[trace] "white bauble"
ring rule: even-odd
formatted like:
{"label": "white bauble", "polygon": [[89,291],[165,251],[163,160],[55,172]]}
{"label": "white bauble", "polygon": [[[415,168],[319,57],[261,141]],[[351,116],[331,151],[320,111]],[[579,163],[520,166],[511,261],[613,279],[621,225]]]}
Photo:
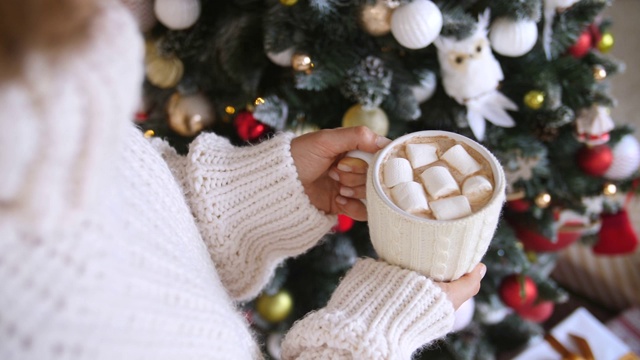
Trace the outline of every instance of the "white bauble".
{"label": "white bauble", "polygon": [[443,21],[442,15],[438,7],[432,2],[428,0],[416,0],[398,7],[391,16],[391,32],[396,40],[403,46],[410,49],[418,49],[426,47],[434,41],[441,32]]}
{"label": "white bauble", "polygon": [[170,29],[179,30],[188,28],[194,24],[199,17],[201,10],[200,0],[156,0],[154,8],[156,16],[161,23]]}
{"label": "white bauble", "polygon": [[475,302],[474,298],[470,298],[470,299],[466,301],[455,311],[454,316],[455,317],[453,326],[452,331],[456,332],[463,329],[468,326],[471,322],[473,318],[475,311]]}
{"label": "white bauble", "polygon": [[290,48],[283,51],[275,53],[276,52],[267,52],[266,55],[273,63],[282,67],[292,67],[292,57],[295,51],[295,48]]}
{"label": "white bauble", "polygon": [[534,46],[538,37],[538,31],[536,22],[532,20],[515,20],[504,17],[495,19],[491,26],[489,37],[493,50],[502,55],[512,57],[518,57],[523,55],[530,51]]}
{"label": "white bauble", "polygon": [[626,179],[632,175],[640,166],[640,144],[634,136],[629,134],[624,136],[612,149],[613,155],[613,162],[607,171],[604,175],[605,178],[613,180],[621,180]]}

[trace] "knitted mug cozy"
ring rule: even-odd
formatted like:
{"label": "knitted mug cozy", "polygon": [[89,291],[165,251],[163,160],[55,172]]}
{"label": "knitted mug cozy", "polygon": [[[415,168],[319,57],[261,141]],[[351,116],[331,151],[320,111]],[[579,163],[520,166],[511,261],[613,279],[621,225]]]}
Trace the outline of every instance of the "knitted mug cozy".
{"label": "knitted mug cozy", "polygon": [[[372,243],[378,255],[389,263],[417,271],[437,281],[449,281],[454,280],[471,271],[480,261],[487,250],[495,231],[505,199],[505,176],[502,168],[498,161],[486,148],[466,137],[453,133],[441,131],[422,131],[403,136],[395,140],[384,149],[378,152],[368,171],[366,184],[368,223]],[[394,146],[404,142],[415,136],[446,136],[471,147],[484,157],[491,167],[495,185],[492,197],[482,208],[468,216],[453,220],[437,220],[422,218],[401,210],[390,201],[381,189],[379,179],[373,179],[374,174],[379,174],[379,170],[385,156]]]}

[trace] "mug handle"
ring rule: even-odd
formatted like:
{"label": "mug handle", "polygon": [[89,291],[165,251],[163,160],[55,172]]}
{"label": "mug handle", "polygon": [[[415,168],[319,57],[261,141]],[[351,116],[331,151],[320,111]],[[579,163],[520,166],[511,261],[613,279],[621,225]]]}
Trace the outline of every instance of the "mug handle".
{"label": "mug handle", "polygon": [[[374,154],[362,151],[363,150],[354,150],[347,152],[345,156],[346,157],[356,158],[364,161],[368,163],[369,166],[372,166],[375,155],[375,152]],[[360,199],[361,202],[366,206],[367,204],[366,199]]]}

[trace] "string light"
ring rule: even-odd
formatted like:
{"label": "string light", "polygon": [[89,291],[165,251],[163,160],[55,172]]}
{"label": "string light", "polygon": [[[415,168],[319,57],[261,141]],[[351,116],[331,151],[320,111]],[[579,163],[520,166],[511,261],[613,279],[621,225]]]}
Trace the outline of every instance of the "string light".
{"label": "string light", "polygon": [[542,193],[537,196],[536,195],[535,201],[536,205],[541,208],[545,208],[549,206],[551,202],[551,195],[548,193]]}
{"label": "string light", "polygon": [[611,196],[615,195],[617,192],[617,187],[615,184],[611,183],[606,183],[603,190],[604,195]]}

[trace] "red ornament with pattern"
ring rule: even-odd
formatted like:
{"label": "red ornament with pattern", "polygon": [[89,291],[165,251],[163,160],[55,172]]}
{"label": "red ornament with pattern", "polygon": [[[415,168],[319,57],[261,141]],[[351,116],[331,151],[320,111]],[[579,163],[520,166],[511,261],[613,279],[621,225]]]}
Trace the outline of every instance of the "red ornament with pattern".
{"label": "red ornament with pattern", "polygon": [[504,278],[499,288],[500,299],[508,306],[516,310],[531,306],[537,298],[538,294],[537,284],[528,276],[519,274],[513,274]]}

